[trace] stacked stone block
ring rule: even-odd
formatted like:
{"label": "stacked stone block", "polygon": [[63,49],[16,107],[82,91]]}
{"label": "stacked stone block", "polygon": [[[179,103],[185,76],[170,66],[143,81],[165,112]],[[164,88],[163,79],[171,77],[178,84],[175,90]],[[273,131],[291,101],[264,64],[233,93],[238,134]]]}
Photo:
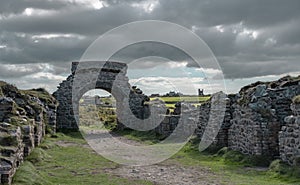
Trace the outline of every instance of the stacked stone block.
{"label": "stacked stone block", "polygon": [[[43,90],[20,91],[12,85],[1,82],[0,88],[2,92],[2,96],[0,98],[0,143],[1,147],[0,152],[0,184],[11,184],[12,178],[24,157],[28,156],[34,147],[40,144],[45,133],[45,128],[50,119],[55,126],[55,119],[49,117],[48,111],[52,112],[56,112],[56,102],[50,94],[48,94]],[[41,99],[35,96],[40,94],[38,93],[44,93]],[[49,99],[42,99],[46,97]],[[55,133],[55,130],[51,131]]]}
{"label": "stacked stone block", "polygon": [[[131,121],[126,119],[128,116],[128,112],[124,111],[125,104],[129,104],[130,111],[139,119],[143,119],[149,117],[149,109],[144,103],[150,99],[143,94],[141,90],[131,87],[127,76],[126,75],[127,65],[123,63],[113,62],[81,62],[83,63],[73,62],[72,67],[71,75],[58,86],[58,90],[53,93],[59,103],[56,114],[57,124],[57,129],[61,130],[68,129],[73,129],[78,130],[79,128],[78,121],[79,113],[78,108],[80,99],[87,91],[95,89],[102,89],[112,94],[116,100],[117,108],[116,112],[118,117],[130,125]],[[118,129],[125,129],[124,125],[119,121]]]}
{"label": "stacked stone block", "polygon": [[262,155],[273,157],[279,157],[279,142],[278,135],[281,128],[284,124],[284,117],[291,114],[291,109],[289,107],[290,102],[295,95],[300,94],[300,78],[294,79],[290,77],[286,77],[277,81],[268,83],[258,82],[245,87],[237,95],[238,98],[237,102],[233,104],[234,109],[232,121],[231,120],[232,125],[229,130],[229,148],[240,151],[245,154]]}
{"label": "stacked stone block", "polygon": [[300,103],[295,103],[291,105],[291,109],[293,110],[293,115],[289,116],[285,118],[286,125],[282,127],[282,128],[279,134],[279,139],[280,155],[281,159],[291,165],[293,165],[300,166]]}

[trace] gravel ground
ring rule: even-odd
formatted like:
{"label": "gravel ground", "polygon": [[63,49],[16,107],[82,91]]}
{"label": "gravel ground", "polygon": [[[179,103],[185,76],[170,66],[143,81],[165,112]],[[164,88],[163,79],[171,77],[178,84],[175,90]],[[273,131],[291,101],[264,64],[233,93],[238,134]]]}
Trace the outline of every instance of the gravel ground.
{"label": "gravel ground", "polygon": [[[177,164],[168,164],[167,162],[163,162],[158,164],[146,166],[130,166],[120,165],[116,168],[112,169],[105,169],[105,172],[111,174],[121,177],[132,179],[141,179],[150,181],[155,184],[164,185],[219,185],[223,184],[218,176],[211,171],[207,168],[203,167],[184,167]],[[119,136],[115,136],[119,140],[125,143],[138,146],[142,144],[139,142],[127,139],[127,138]],[[98,139],[102,137],[101,131],[100,131],[97,130],[90,133],[94,138],[96,133]],[[87,137],[89,137],[89,133],[87,133]]]}

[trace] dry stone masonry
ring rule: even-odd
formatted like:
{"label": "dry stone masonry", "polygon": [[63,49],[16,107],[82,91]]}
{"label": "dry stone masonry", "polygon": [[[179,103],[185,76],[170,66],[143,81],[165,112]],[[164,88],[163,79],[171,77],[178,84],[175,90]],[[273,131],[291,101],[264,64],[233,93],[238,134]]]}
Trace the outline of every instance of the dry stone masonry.
{"label": "dry stone masonry", "polygon": [[[298,139],[299,123],[295,117],[295,109],[293,118],[287,117],[293,114],[292,110],[290,106],[294,97],[300,94],[300,77],[293,77],[287,76],[273,82],[258,82],[247,86],[241,89],[239,93],[227,96],[224,119],[220,124],[221,128],[213,142],[216,146],[221,147],[227,146],[231,149],[239,151],[245,154],[264,156],[275,158],[281,157],[285,161],[294,164],[295,159],[299,154]],[[114,62],[106,62],[103,68],[99,72],[94,68],[76,70],[78,63],[72,63],[72,74],[64,81],[60,85],[54,95],[60,103],[57,113],[57,125],[58,129],[79,129],[76,120],[77,114],[72,105],[74,101],[74,76],[79,75],[80,79],[84,79],[75,88],[79,92],[75,93],[75,104],[83,94],[89,90],[94,89],[103,89],[111,93],[117,101],[118,106],[117,115],[127,114],[122,109],[124,102],[129,101],[130,107],[135,116],[141,119],[149,117],[149,104],[145,103],[149,101],[149,98],[143,94],[141,90],[135,87],[131,87],[126,76],[127,65]],[[211,99],[196,108],[181,102],[176,104],[174,112],[158,115],[164,118],[163,120],[154,130],[159,134],[166,137],[173,133],[177,126],[179,121],[184,113],[190,116],[184,118],[186,124],[192,123],[196,122],[197,127],[195,134],[201,139],[206,130],[213,130],[219,127],[212,127],[208,123],[209,119],[216,119],[219,115],[213,113],[211,109],[213,105]],[[93,80],[97,83],[91,84],[86,76],[93,73],[98,73]],[[117,93],[113,94],[112,88],[115,82],[117,85]],[[193,119],[196,111],[200,119]],[[123,129],[124,125],[119,122],[119,128]],[[124,97],[130,97],[128,100]],[[127,123],[132,120],[126,120]]]}
{"label": "dry stone masonry", "polygon": [[46,131],[51,133],[55,133],[56,117],[56,110],[57,104],[55,99],[43,89],[36,89],[23,91],[18,89],[14,86],[0,81],[0,146],[1,144],[0,153],[0,184],[11,184],[12,177],[15,173],[20,164],[26,156],[28,156],[34,147],[39,145],[45,135]]}
{"label": "dry stone masonry", "polygon": [[[300,151],[300,124],[299,119],[300,99],[298,96],[298,103],[291,104],[294,97],[300,94],[300,77],[291,77],[287,76],[273,82],[259,82],[243,87],[238,94],[228,95],[226,101],[226,109],[224,118],[217,136],[214,139],[213,144],[220,148],[226,146],[234,150],[239,151],[245,154],[261,156],[266,156],[272,158],[280,158],[292,165],[299,165]],[[165,115],[164,121],[156,128],[156,132],[166,137],[172,133],[176,127],[180,118],[181,107],[178,103],[173,114]],[[199,117],[195,134],[201,139],[205,130],[210,129],[208,122],[211,116],[211,100],[206,101],[208,102],[203,103],[198,107]]]}
{"label": "dry stone masonry", "polygon": [[[291,108],[293,112],[293,115],[286,117],[285,120],[286,124],[282,128],[279,134],[279,139],[280,155],[282,160],[290,164],[291,165],[295,165],[300,166],[300,103],[295,97],[295,101],[291,104]],[[300,96],[297,97],[300,99]]]}
{"label": "dry stone masonry", "polygon": [[[57,129],[61,130],[68,129],[74,129],[78,131],[79,127],[77,123],[79,115],[78,106],[80,98],[87,92],[94,89],[101,89],[111,93],[116,100],[117,113],[118,117],[126,118],[128,113],[126,111],[122,111],[125,104],[129,102],[131,112],[138,118],[143,119],[149,116],[149,110],[145,102],[149,101],[149,98],[143,94],[141,90],[130,86],[128,78],[126,75],[127,69],[127,65],[123,63],[113,62],[73,62],[72,64],[71,75],[58,86],[58,90],[53,94],[59,103],[56,116],[57,120]],[[121,123],[118,124],[120,130],[125,126]],[[103,64],[102,66],[97,65],[98,63]],[[130,120],[126,120],[127,123],[130,123]]]}
{"label": "dry stone masonry", "polygon": [[[156,115],[164,120],[153,129],[159,135],[167,137],[174,133],[179,126],[179,121],[183,123],[182,129],[184,134],[196,127],[195,135],[201,139],[207,130],[212,133],[218,129],[217,136],[213,140],[213,144],[218,147],[228,147],[246,154],[252,155],[267,156],[273,158],[279,158],[291,165],[300,165],[300,76],[296,77],[287,76],[273,82],[258,82],[242,88],[239,93],[227,96],[221,92],[214,95],[206,102],[197,107],[191,105],[184,102],[178,102],[173,113],[166,111]],[[56,130],[73,129],[78,130],[79,126],[77,121],[79,117],[79,100],[88,91],[94,89],[102,89],[112,94],[116,100],[117,112],[117,117],[127,118],[128,112],[124,111],[127,105],[135,117],[144,120],[154,113],[150,111],[150,107],[154,107],[158,110],[165,110],[165,106],[158,101],[152,101],[137,87],[131,87],[126,76],[127,64],[112,62],[104,62],[100,69],[95,62],[86,62],[82,64],[73,61],[70,76],[59,85],[57,90],[52,96],[43,89],[36,89],[23,91],[18,89],[14,86],[0,81],[0,184],[9,184],[16,170],[25,157],[29,155],[33,148],[40,144],[46,132],[54,134]],[[118,122],[118,129],[124,129],[125,125],[131,124],[134,120],[130,118]],[[224,96],[224,106],[215,104],[213,100]],[[219,115],[216,109],[225,109],[225,115]],[[208,121],[217,122],[217,125],[211,125]]]}
{"label": "dry stone masonry", "polygon": [[274,157],[279,157],[279,144],[278,135],[282,126],[285,125],[284,118],[292,113],[290,108],[290,104],[293,98],[300,93],[300,78],[285,77],[273,82],[258,82],[245,87],[237,94],[237,100],[233,105],[234,111],[233,113],[232,124],[229,130],[229,141],[228,145],[232,149],[240,151],[246,154],[271,156]]}

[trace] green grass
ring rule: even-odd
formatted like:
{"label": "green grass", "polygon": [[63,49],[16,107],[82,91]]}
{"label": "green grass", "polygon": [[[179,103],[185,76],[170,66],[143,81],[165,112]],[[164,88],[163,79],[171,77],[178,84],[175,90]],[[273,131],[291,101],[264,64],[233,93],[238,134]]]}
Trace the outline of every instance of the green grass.
{"label": "green grass", "polygon": [[178,163],[185,166],[200,166],[205,167],[209,169],[220,176],[224,184],[252,185],[299,185],[300,180],[300,176],[281,174],[271,169],[266,167],[264,168],[259,166],[266,166],[269,159],[262,157],[253,157],[241,154],[241,153],[224,148],[215,153],[205,151],[203,152],[199,152],[197,142],[193,141],[195,142],[190,142],[179,152],[170,159],[169,162]]}
{"label": "green grass", "polygon": [[31,162],[27,161],[25,161],[17,171],[17,172],[14,177],[13,184],[16,185],[39,185],[52,184],[51,182],[47,181],[45,176],[41,174]]}
{"label": "green grass", "polygon": [[175,103],[170,103],[172,104],[169,103],[164,105],[166,106],[166,107],[171,109],[175,109]]}
{"label": "green grass", "polygon": [[146,144],[154,144],[160,142],[161,139],[164,139],[159,136],[153,131],[149,132],[150,131],[139,131],[128,129],[126,129],[122,131],[114,131],[114,133],[115,133],[122,136],[135,141],[142,142]]}
{"label": "green grass", "polygon": [[152,100],[158,98],[166,102],[177,102],[181,101],[192,102],[204,102],[208,100],[209,100],[210,97],[208,96],[198,97],[200,96],[185,96],[181,97],[154,97],[149,100]]}
{"label": "green grass", "polygon": [[[207,150],[203,152],[199,152],[198,148],[199,140],[193,139],[176,154],[166,161],[164,163],[189,167],[198,167],[207,169],[218,175],[222,181],[223,184],[232,185],[230,184],[245,185],[300,185],[300,168],[291,167],[282,163],[275,165],[272,163],[270,166],[271,161],[268,157],[262,156],[254,156],[244,155],[239,152],[230,150],[227,148],[218,149],[211,147]],[[142,132],[132,131],[126,130],[122,135],[130,139],[142,142],[151,143],[155,143],[159,141],[153,134],[149,133],[142,135]]]}
{"label": "green grass", "polygon": [[100,98],[102,102],[104,102],[106,104],[110,105],[114,105],[116,102],[115,98],[112,96],[110,97],[102,97]]}
{"label": "green grass", "polygon": [[[118,165],[105,159],[88,148],[85,141],[79,133],[70,133],[66,135],[59,133],[53,138],[47,138],[45,142],[40,147],[36,148],[20,167],[13,179],[13,184],[18,185],[55,185],[59,184],[68,185],[78,185],[82,184],[87,185],[93,185],[97,184],[106,185],[114,185],[118,184],[127,185],[139,185],[144,184],[149,185],[153,183],[147,181],[126,179],[111,175],[104,172],[104,168],[116,168]],[[57,146],[56,142],[72,143],[72,145],[66,146]]]}
{"label": "green grass", "polygon": [[[48,137],[39,147],[35,149],[18,170],[13,180],[13,184],[20,185],[51,185],[62,184],[66,185],[81,184],[99,184],[103,185],[128,184],[153,184],[147,181],[126,179],[104,173],[104,169],[108,168],[111,169],[118,167],[118,165],[105,159],[88,148],[85,141],[79,132],[71,132],[67,134],[58,133],[52,137]],[[242,185],[300,185],[300,172],[299,168],[289,166],[277,160],[272,163],[269,168],[260,168],[258,164],[268,165],[268,159],[250,157],[234,151],[224,148],[220,150],[209,150],[200,153],[198,150],[199,141],[194,139],[189,142],[185,147],[172,157],[163,163],[172,165],[176,165],[206,169],[216,175],[211,177],[220,179],[222,184],[233,185],[231,184]],[[151,144],[158,142],[159,138],[153,133],[140,132],[127,130],[120,134],[134,140]],[[72,145],[66,146],[57,146],[58,141]]]}
{"label": "green grass", "polygon": [[197,106],[202,105],[200,104],[207,101],[211,98],[209,96],[205,96],[201,97],[197,96],[185,96],[181,97],[154,97],[150,98],[150,101],[155,99],[157,98],[164,101],[165,102],[165,106],[170,109],[170,110],[172,113],[174,108],[175,110],[175,104],[178,102],[183,101],[188,102],[197,107]]}

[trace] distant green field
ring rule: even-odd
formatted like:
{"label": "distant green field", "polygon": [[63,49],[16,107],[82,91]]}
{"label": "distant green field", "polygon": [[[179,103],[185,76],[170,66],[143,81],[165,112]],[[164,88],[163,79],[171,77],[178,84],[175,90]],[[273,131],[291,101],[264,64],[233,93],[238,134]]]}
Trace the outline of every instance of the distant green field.
{"label": "distant green field", "polygon": [[195,96],[186,96],[182,97],[154,97],[149,100],[152,100],[158,98],[166,102],[175,102],[175,103],[180,101],[191,102],[204,102],[206,101],[211,97],[207,96],[203,97]]}
{"label": "distant green field", "polygon": [[[182,97],[156,97],[150,98],[150,100],[154,100],[154,99],[158,98],[166,102],[175,102],[175,103],[180,101],[191,102],[201,102],[199,103],[206,101],[211,97],[209,96],[200,97],[198,96],[184,96]],[[104,102],[110,103],[110,104],[115,102],[114,98],[110,97],[103,97],[100,99]]]}

